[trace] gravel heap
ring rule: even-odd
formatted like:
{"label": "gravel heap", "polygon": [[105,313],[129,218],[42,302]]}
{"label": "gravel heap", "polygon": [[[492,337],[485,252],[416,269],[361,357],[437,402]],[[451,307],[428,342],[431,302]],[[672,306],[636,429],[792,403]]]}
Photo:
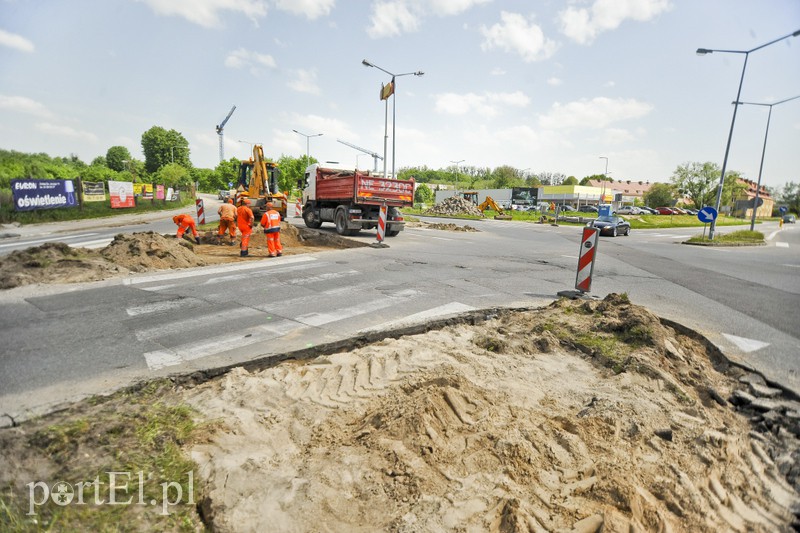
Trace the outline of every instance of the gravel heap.
{"label": "gravel heap", "polygon": [[423,213],[427,215],[451,216],[466,215],[478,216],[483,217],[483,213],[471,202],[461,197],[454,196],[446,199]]}

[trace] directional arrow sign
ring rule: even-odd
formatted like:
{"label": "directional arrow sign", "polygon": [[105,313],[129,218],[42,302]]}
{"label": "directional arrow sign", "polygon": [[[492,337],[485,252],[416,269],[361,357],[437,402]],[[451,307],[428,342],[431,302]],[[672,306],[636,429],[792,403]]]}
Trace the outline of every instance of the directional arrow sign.
{"label": "directional arrow sign", "polygon": [[784,214],[786,213],[788,209],[787,206],[780,206],[779,208],[779,212],[782,214]]}
{"label": "directional arrow sign", "polygon": [[713,221],[717,218],[718,214],[716,210],[713,207],[707,206],[698,211],[697,217],[700,221],[704,223],[708,223]]}

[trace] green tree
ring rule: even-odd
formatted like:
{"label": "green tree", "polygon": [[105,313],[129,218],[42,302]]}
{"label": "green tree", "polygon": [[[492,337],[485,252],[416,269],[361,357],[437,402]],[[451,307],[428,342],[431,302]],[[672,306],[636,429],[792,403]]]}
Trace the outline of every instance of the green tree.
{"label": "green tree", "polygon": [[586,186],[590,180],[597,180],[604,181],[613,182],[613,178],[609,178],[609,177],[603,174],[596,174],[594,175],[586,176],[580,180],[579,185]]}
{"label": "green tree", "polygon": [[504,165],[494,169],[492,173],[493,187],[498,189],[505,188],[510,188],[518,184],[519,181],[517,169],[508,165]]}
{"label": "green tree", "polygon": [[181,133],[174,130],[167,130],[161,127],[154,126],[142,134],[141,142],[145,158],[145,170],[149,173],[157,173],[160,169],[168,164],[174,163],[187,169],[191,168],[190,153],[188,142]]}
{"label": "green tree", "polygon": [[306,168],[311,164],[319,162],[313,157],[309,157],[303,156],[296,158],[290,156],[282,155],[278,162],[278,166],[280,171],[279,185],[282,191],[294,191],[297,187],[297,182],[304,178]]}
{"label": "green tree", "polygon": [[701,208],[705,206],[714,205],[716,200],[717,185],[721,172],[719,166],[711,162],[700,163],[694,162],[677,166],[670,180],[680,194],[690,199],[696,208]]}
{"label": "green tree", "polygon": [[675,193],[675,189],[673,185],[661,183],[654,183],[643,196],[645,205],[652,207],[670,206],[674,199]]}
{"label": "green tree", "polygon": [[166,187],[181,188],[185,188],[191,185],[192,181],[192,177],[188,169],[183,166],[176,163],[168,163],[160,168],[154,175],[156,183],[164,184]]}
{"label": "green tree", "polygon": [[132,160],[132,156],[127,148],[123,146],[113,146],[108,149],[105,158],[107,167],[118,172],[126,170],[126,162],[130,162]]}
{"label": "green tree", "polygon": [[90,165],[91,167],[95,167],[99,166],[102,167],[107,167],[107,161],[105,157],[103,156],[96,156],[92,161]]}
{"label": "green tree", "polygon": [[420,183],[417,187],[415,193],[414,201],[416,203],[433,204],[435,200],[435,195],[433,191],[424,183]]}
{"label": "green tree", "polygon": [[789,211],[796,214],[800,214],[800,183],[789,182],[784,185],[778,197],[779,201],[781,205],[786,205]]}
{"label": "green tree", "polygon": [[562,183],[564,185],[579,185],[579,182],[576,177],[572,176],[568,176]]}

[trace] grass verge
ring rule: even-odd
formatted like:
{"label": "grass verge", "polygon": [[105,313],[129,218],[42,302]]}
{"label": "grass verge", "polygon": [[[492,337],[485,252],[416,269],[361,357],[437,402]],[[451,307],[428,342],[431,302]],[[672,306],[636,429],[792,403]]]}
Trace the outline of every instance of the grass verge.
{"label": "grass verge", "polygon": [[744,230],[740,230],[727,234],[717,234],[714,240],[709,240],[707,236],[695,236],[684,242],[692,244],[721,245],[741,245],[764,244],[764,237],[763,233],[756,231]]}
{"label": "grass verge", "polygon": [[196,466],[180,449],[209,435],[210,426],[195,423],[195,413],[188,406],[171,401],[171,383],[167,380],[155,382],[136,392],[122,392],[107,398],[98,398],[78,404],[64,414],[26,422],[21,427],[4,430],[0,435],[0,461],[8,466],[0,477],[0,530],[10,532],[55,531],[202,531],[204,527],[194,505],[202,498],[196,474]]}

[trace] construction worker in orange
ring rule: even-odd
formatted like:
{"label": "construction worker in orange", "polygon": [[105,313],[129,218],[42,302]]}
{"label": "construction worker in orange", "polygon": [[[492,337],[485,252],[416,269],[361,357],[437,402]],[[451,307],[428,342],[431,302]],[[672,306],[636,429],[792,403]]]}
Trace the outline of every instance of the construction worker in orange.
{"label": "construction worker in orange", "polygon": [[237,211],[233,204],[233,199],[229,199],[226,203],[224,203],[219,207],[218,212],[220,217],[218,233],[218,240],[219,244],[222,244],[222,238],[227,230],[231,238],[230,239],[229,245],[234,246],[236,234],[236,226],[235,222]]}
{"label": "construction worker in orange", "polygon": [[272,202],[267,202],[266,206],[267,210],[262,217],[260,224],[264,229],[269,255],[271,257],[282,256],[282,246],[280,240],[280,230],[281,220],[280,213],[275,210]]}
{"label": "construction worker in orange", "polygon": [[254,219],[254,215],[250,207],[250,200],[246,197],[237,209],[236,218],[238,227],[242,234],[240,257],[244,257],[248,256],[249,242],[253,227]]}
{"label": "construction worker in orange", "polygon": [[177,236],[176,234],[177,239],[182,239],[187,228],[190,228],[195,241],[199,246],[200,242],[195,221],[191,215],[187,214],[180,214],[173,217],[173,221],[178,227]]}

